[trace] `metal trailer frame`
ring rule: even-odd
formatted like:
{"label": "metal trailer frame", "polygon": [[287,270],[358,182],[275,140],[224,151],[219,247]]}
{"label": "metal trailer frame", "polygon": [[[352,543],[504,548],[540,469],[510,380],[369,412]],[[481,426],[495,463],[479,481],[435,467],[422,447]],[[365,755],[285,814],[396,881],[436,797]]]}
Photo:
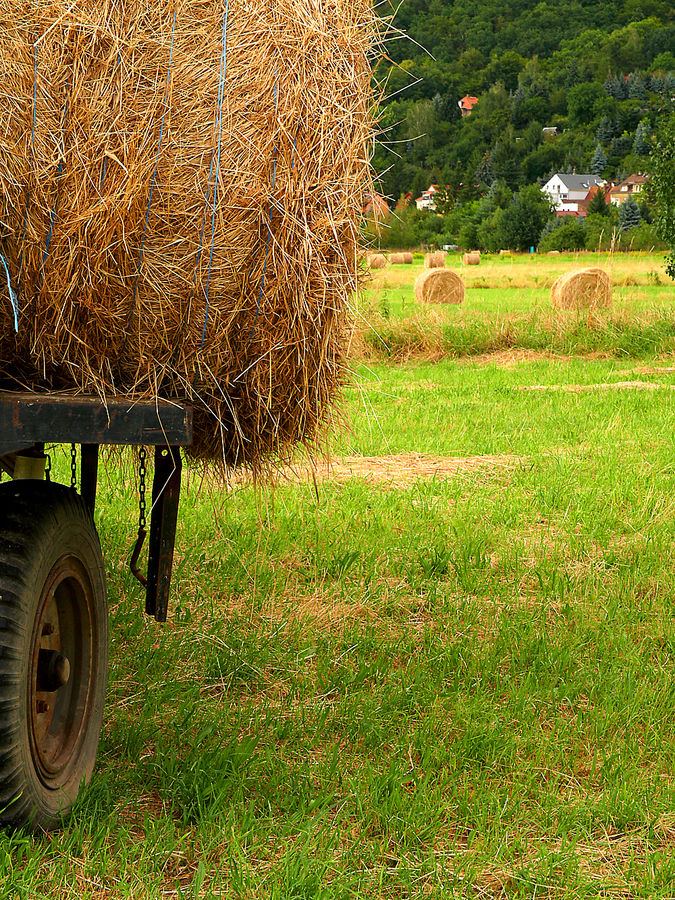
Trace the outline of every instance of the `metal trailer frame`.
{"label": "metal trailer frame", "polygon": [[0,468],[13,477],[17,456],[44,458],[44,444],[68,443],[81,446],[81,496],[93,516],[96,500],[100,446],[106,445],[154,446],[154,464],[147,578],[134,572],[146,589],[145,612],[159,622],[165,622],[167,616],[181,483],[182,463],[180,448],[191,445],[193,414],[191,405],[161,401],[102,400],[97,398],[54,393],[43,394],[1,392],[0,397]]}

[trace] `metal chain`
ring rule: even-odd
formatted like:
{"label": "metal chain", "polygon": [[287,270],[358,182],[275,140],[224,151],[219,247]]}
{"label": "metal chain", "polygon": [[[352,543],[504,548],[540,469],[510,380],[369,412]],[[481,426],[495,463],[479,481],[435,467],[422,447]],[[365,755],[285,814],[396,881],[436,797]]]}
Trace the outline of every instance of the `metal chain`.
{"label": "metal chain", "polygon": [[71,479],[70,486],[73,491],[77,491],[77,451],[76,444],[72,443],[71,446]]}
{"label": "metal chain", "polygon": [[49,453],[45,453],[45,469],[44,474],[46,482],[51,482],[51,469],[52,471],[51,457]]}
{"label": "metal chain", "polygon": [[147,472],[146,465],[147,453],[144,447],[140,447],[139,456],[140,461],[139,466],[139,531],[144,530],[147,524],[146,515],[146,476]]}

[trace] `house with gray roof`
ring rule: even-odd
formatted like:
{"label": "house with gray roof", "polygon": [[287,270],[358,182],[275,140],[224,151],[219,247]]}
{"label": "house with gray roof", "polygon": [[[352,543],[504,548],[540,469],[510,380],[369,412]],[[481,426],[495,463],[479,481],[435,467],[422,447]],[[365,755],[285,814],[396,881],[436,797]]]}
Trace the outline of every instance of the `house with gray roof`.
{"label": "house with gray roof", "polygon": [[593,174],[564,174],[554,174],[543,187],[542,191],[549,196],[554,206],[557,215],[572,214],[584,214],[583,203],[593,186],[605,186],[606,182],[601,178]]}

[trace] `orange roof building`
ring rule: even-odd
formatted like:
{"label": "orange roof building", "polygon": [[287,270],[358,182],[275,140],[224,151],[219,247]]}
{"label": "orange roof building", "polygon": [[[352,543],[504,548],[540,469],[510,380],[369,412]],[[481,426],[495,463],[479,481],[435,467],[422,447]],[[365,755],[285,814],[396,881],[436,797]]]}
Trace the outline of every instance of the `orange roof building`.
{"label": "orange roof building", "polygon": [[463,118],[470,115],[474,107],[478,102],[478,98],[467,94],[457,102]]}

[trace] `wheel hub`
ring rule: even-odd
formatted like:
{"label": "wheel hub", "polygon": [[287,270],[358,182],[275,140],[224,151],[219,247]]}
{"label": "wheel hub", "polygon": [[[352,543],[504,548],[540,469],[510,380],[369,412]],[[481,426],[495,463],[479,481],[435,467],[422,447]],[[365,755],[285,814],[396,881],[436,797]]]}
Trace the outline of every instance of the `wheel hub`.
{"label": "wheel hub", "polygon": [[29,675],[28,714],[31,749],[35,768],[46,787],[57,789],[67,780],[69,765],[74,758],[86,729],[92,690],[92,673],[91,658],[93,638],[92,629],[91,586],[85,571],[77,559],[66,556],[54,566],[45,584],[35,623]]}

